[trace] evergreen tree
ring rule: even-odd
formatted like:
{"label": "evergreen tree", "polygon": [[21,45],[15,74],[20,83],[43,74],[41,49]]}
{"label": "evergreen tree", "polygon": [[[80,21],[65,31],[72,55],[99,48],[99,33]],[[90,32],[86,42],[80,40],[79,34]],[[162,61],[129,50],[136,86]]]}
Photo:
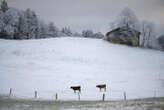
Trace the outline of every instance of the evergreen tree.
{"label": "evergreen tree", "polygon": [[61,31],[64,35],[65,33],[65,36],[72,36],[72,32],[70,28],[68,27],[64,27],[64,29],[63,27]]}
{"label": "evergreen tree", "polygon": [[26,22],[27,27],[26,25],[27,29],[27,34],[26,32],[27,39],[31,39],[32,37],[32,39],[37,38],[38,30],[38,19],[35,13],[36,12],[34,12],[29,9],[28,8],[25,12],[25,18],[24,18]]}
{"label": "evergreen tree", "polygon": [[3,20],[4,16],[4,14],[0,9],[0,38],[2,38],[4,33],[4,27],[5,25]]}
{"label": "evergreen tree", "polygon": [[82,36],[88,38],[93,38],[94,36],[94,34],[92,30],[86,30],[82,31]]}
{"label": "evergreen tree", "polygon": [[48,30],[50,35],[53,37],[58,37],[59,35],[59,29],[55,26],[53,22],[50,22],[48,26]]}
{"label": "evergreen tree", "polygon": [[9,9],[8,6],[7,2],[4,0],[3,0],[1,5],[1,9],[4,13]]}
{"label": "evergreen tree", "polygon": [[18,37],[15,39],[27,39],[27,34],[28,32],[27,25],[24,13],[21,15],[20,15],[19,19],[18,32],[19,30]]}
{"label": "evergreen tree", "polygon": [[36,38],[46,38],[48,33],[48,28],[47,24],[43,23],[45,22],[39,21],[38,30],[38,37]]}

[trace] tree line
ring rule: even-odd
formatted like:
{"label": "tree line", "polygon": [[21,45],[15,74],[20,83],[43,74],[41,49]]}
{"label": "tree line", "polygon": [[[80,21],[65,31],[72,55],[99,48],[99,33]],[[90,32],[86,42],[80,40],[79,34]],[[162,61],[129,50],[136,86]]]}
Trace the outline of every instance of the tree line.
{"label": "tree line", "polygon": [[39,19],[36,13],[30,9],[26,9],[25,11],[14,8],[9,8],[7,2],[4,0],[3,0],[1,4],[0,13],[0,38],[11,39],[35,39],[53,37],[70,36],[83,37],[98,38],[102,38],[103,36],[103,34],[99,32],[97,33],[95,33],[91,30],[84,30],[82,33],[74,32],[69,28],[71,27],[64,27],[61,29],[60,29],[56,26],[55,26],[53,22],[51,22],[47,24],[43,21]]}

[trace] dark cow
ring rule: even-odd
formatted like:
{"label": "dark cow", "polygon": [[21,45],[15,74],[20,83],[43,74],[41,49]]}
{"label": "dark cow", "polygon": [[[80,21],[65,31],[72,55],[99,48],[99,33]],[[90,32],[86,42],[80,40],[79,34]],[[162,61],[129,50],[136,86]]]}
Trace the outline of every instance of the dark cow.
{"label": "dark cow", "polygon": [[76,93],[76,91],[79,91],[80,94],[81,90],[81,87],[79,86],[71,86],[70,88],[74,90],[74,93]]}
{"label": "dark cow", "polygon": [[104,91],[106,91],[106,84],[103,84],[95,86],[100,89],[100,92],[103,87]]}

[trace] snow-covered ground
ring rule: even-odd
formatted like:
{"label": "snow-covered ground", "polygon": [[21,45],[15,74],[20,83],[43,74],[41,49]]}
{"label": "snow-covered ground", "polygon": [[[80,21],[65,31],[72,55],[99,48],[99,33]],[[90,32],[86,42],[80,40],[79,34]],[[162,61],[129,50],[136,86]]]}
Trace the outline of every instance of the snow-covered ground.
{"label": "snow-covered ground", "polygon": [[43,101],[37,100],[38,101],[33,100],[11,99],[1,99],[1,96],[0,98],[0,109],[3,110],[163,110],[164,108],[164,99],[162,98],[143,99],[138,100],[122,101],[104,101],[106,102],[100,101],[59,101],[41,100]]}
{"label": "snow-covered ground", "polygon": [[47,39],[37,40],[0,40],[0,94],[5,94],[9,92],[9,88],[13,88],[13,95],[20,97],[30,98],[34,96],[34,91],[37,90],[39,98],[46,98],[50,99],[54,98],[56,92],[60,100],[77,100],[77,94],[74,94],[70,87],[70,86],[74,86],[79,85],[82,87],[81,98],[83,100],[97,100],[101,99],[103,91],[101,94],[96,86],[98,84],[107,84],[106,99],[123,99],[123,93],[125,90],[127,94],[127,98],[138,98],[158,96],[164,96],[164,52],[147,49],[143,49],[134,47],[123,46],[123,45],[112,44],[103,40],[97,39],[73,38],[66,37],[62,38]]}

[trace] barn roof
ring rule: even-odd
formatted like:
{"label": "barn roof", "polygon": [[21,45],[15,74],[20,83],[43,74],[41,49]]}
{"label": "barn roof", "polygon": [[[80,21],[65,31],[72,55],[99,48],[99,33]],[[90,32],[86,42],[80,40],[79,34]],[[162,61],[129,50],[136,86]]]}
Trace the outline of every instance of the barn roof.
{"label": "barn roof", "polygon": [[122,26],[124,27],[119,27],[115,29],[114,29],[106,34],[106,36],[107,36],[114,32],[128,32],[132,34],[135,34],[140,35],[140,32],[136,30],[126,26]]}

